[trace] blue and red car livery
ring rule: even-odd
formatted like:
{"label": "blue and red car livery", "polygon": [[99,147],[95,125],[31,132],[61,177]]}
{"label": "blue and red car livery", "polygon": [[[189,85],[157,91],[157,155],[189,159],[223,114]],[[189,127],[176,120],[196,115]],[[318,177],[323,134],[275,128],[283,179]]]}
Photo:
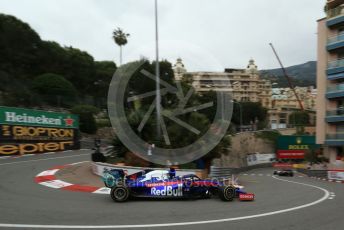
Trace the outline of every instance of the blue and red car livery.
{"label": "blue and red car livery", "polygon": [[105,170],[103,174],[103,181],[107,187],[111,188],[110,194],[112,199],[117,202],[123,202],[133,197],[167,198],[209,198],[216,195],[225,201],[231,201],[235,198],[239,198],[241,200],[254,200],[254,195],[243,191],[241,186],[230,184],[217,180],[203,180],[193,174],[181,175],[177,176],[174,169],[166,170],[143,170],[137,173],[130,175],[125,175],[124,171],[120,169],[113,169],[109,170]]}

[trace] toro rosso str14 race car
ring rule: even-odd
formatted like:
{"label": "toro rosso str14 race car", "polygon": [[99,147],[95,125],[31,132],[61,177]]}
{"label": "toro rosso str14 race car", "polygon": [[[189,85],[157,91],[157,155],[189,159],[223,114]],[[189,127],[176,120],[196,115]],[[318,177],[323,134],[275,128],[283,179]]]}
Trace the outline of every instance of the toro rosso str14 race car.
{"label": "toro rosso str14 race car", "polygon": [[209,198],[212,196],[218,196],[224,201],[231,201],[235,198],[238,198],[243,201],[250,201],[254,200],[254,195],[246,193],[242,190],[242,186],[232,184],[226,185],[223,181],[215,180],[201,180],[198,176],[191,174],[176,176],[176,172],[174,169],[166,170],[145,170],[129,175],[125,175],[125,172],[121,169],[116,169],[106,170],[105,168],[103,175],[103,180],[106,186],[112,189],[110,193],[112,199],[116,202],[123,202],[133,197],[165,198]]}
{"label": "toro rosso str14 race car", "polygon": [[273,174],[275,175],[282,176],[288,176],[293,177],[294,175],[293,171],[290,169],[284,169],[280,170],[275,170]]}

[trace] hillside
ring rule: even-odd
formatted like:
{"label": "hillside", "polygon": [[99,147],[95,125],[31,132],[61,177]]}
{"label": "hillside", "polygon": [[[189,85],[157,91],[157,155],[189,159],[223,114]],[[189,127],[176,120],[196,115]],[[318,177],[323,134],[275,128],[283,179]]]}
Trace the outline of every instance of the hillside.
{"label": "hillside", "polygon": [[0,13],[0,78],[2,81],[0,85],[0,105],[29,107],[38,106],[47,106],[70,107],[76,104],[88,104],[92,103],[97,106],[105,107],[108,86],[117,67],[115,63],[111,61],[95,61],[93,57],[85,51],[72,47],[63,46],[53,41],[46,41],[41,39],[38,33],[31,28],[30,25],[20,20],[13,16]]}
{"label": "hillside", "polygon": [[[292,79],[293,82],[295,86],[316,86],[316,61],[310,61],[303,64],[296,65],[287,67],[286,70],[288,74]],[[288,85],[287,81],[283,74],[283,72],[281,68],[277,68],[279,69],[262,70],[261,73],[262,78],[271,80],[274,84],[276,82],[278,85],[278,87],[287,87]]]}

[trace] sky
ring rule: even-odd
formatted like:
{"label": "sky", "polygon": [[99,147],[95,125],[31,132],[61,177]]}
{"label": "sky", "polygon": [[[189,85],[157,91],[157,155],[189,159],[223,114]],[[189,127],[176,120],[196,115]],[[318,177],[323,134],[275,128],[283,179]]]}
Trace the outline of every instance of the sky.
{"label": "sky", "polygon": [[[248,0],[244,1],[232,0],[158,0],[159,18],[159,55],[161,59],[166,59],[173,63],[178,57],[182,58],[188,71],[223,71],[223,68],[245,68],[250,58],[254,59],[259,69],[279,68],[278,63],[269,45],[272,41],[284,65],[289,66],[316,60],[317,26],[317,20],[325,16],[323,9],[326,0]],[[72,46],[88,52],[97,60],[112,60],[119,64],[119,47],[112,41],[112,31],[118,27],[130,34],[127,45],[123,48],[123,56],[124,62],[132,61],[144,57],[151,59],[155,59],[155,43],[154,0],[4,0],[0,0],[0,12],[12,15],[30,24],[33,29],[38,32],[42,39],[55,41],[64,46]]]}

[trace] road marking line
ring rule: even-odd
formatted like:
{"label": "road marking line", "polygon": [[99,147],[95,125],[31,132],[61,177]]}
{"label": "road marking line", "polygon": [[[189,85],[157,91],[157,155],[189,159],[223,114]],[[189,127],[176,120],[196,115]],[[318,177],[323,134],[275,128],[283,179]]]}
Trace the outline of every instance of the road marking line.
{"label": "road marking line", "polygon": [[281,179],[274,176],[271,177],[275,179],[286,182],[291,183],[297,184],[309,187],[315,188],[324,192],[324,194],[321,198],[310,203],[305,204],[290,208],[269,212],[258,214],[238,217],[221,219],[209,220],[202,221],[182,222],[171,223],[153,224],[129,225],[98,225],[100,226],[94,225],[50,225],[28,224],[16,224],[0,223],[0,227],[15,228],[39,228],[44,229],[48,228],[65,229],[108,229],[139,228],[165,227],[178,226],[198,225],[203,224],[208,224],[226,222],[236,221],[240,220],[251,219],[268,216],[289,212],[305,208],[316,205],[328,199],[330,195],[329,191],[323,188],[314,185]]}
{"label": "road marking line", "polygon": [[70,164],[71,165],[75,165],[85,163],[90,161],[80,161],[82,162],[78,162]]}
{"label": "road marking line", "polygon": [[98,187],[85,185],[72,184],[65,186],[61,187],[61,189],[70,191],[87,192],[92,193],[100,188]]}
{"label": "road marking line", "polygon": [[71,158],[80,156],[89,155],[88,153],[85,153],[83,154],[74,155],[70,156],[56,157],[50,158],[40,159],[32,160],[20,161],[5,163],[0,164],[0,166],[2,165],[6,165],[17,164],[31,162],[41,161],[45,161],[49,160],[56,159]]}
{"label": "road marking line", "polygon": [[103,187],[99,189],[93,192],[93,193],[102,194],[110,194],[111,189],[106,187]]}
{"label": "road marking line", "polygon": [[49,187],[59,189],[57,188],[61,188],[73,185],[73,184],[59,180],[50,180],[52,181],[48,181],[39,183],[39,184]]}
{"label": "road marking line", "polygon": [[54,169],[52,170],[47,170],[40,173],[35,176],[37,177],[42,176],[53,175],[60,169]]}
{"label": "road marking line", "polygon": [[4,156],[0,157],[0,159],[4,159],[11,158],[11,156]]}

